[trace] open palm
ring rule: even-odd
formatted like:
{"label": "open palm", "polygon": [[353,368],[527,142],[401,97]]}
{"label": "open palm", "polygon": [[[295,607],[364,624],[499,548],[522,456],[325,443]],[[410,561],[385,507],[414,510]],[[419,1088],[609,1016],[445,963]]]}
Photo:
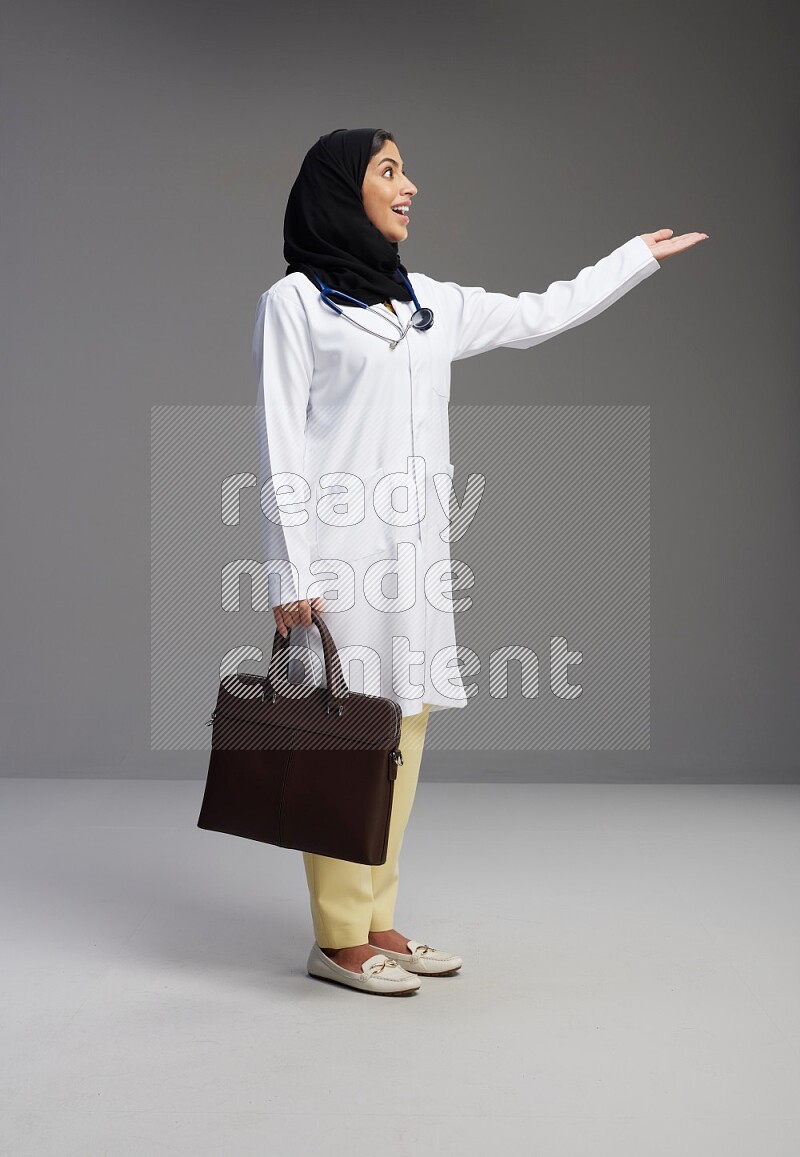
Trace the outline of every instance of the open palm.
{"label": "open palm", "polygon": [[660,262],[675,254],[691,247],[708,238],[708,234],[697,232],[693,232],[673,237],[673,229],[663,228],[654,233],[640,235],[649,247],[654,257]]}

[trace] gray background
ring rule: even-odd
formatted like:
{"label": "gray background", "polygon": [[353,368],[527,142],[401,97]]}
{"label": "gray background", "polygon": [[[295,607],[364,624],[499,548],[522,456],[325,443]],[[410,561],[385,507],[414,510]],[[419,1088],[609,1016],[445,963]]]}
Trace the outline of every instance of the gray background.
{"label": "gray background", "polygon": [[[419,192],[402,259],[409,269],[511,294],[573,276],[633,235],[662,227],[709,232],[710,240],[674,258],[600,317],[531,351],[500,350],[454,365],[452,404],[648,404],[652,410],[651,750],[644,751],[429,752],[422,778],[469,779],[796,782],[797,480],[796,80],[792,68],[796,28],[786,27],[784,6],[762,4],[750,14],[709,4],[527,5],[520,3],[416,9],[405,5],[259,6],[17,3],[2,10],[3,342],[3,553],[2,774],[14,776],[203,777],[208,763],[202,751],[150,751],[150,410],[156,404],[253,404],[250,346],[256,298],[284,272],[281,226],[286,195],[306,150],[323,131],[369,124],[391,129]],[[210,671],[209,710],[217,689]]]}

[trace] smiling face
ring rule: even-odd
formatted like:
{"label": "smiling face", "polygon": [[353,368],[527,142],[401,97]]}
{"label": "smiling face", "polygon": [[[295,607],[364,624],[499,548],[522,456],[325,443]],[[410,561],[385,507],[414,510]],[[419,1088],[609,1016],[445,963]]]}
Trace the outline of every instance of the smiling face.
{"label": "smiling face", "polygon": [[418,189],[403,172],[402,160],[394,142],[386,139],[369,163],[362,185],[362,200],[367,217],[389,242],[399,242],[405,240],[408,234],[408,216],[399,210],[400,206],[410,207],[412,197],[416,195]]}

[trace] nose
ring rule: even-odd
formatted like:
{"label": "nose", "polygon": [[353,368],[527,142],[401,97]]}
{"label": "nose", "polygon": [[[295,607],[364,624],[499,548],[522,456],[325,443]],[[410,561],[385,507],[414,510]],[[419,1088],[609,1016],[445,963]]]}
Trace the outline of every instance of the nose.
{"label": "nose", "polygon": [[416,195],[417,191],[417,187],[409,180],[407,180],[404,186],[403,191],[403,195],[407,195],[412,196]]}

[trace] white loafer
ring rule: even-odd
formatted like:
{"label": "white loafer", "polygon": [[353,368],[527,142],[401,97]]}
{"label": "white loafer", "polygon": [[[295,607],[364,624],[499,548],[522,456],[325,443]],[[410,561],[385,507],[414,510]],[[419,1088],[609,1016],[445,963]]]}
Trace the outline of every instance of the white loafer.
{"label": "white loafer", "polygon": [[433,976],[451,975],[462,967],[463,960],[458,956],[444,952],[433,947],[410,939],[406,945],[410,949],[410,953],[401,953],[382,948],[378,950],[392,960],[398,963],[408,972]]}
{"label": "white loafer", "polygon": [[337,982],[367,992],[388,995],[410,994],[418,990],[421,982],[418,977],[411,974],[381,951],[363,962],[360,974],[338,965],[322,951],[316,940],[310,951],[307,963],[307,972],[312,976]]}

